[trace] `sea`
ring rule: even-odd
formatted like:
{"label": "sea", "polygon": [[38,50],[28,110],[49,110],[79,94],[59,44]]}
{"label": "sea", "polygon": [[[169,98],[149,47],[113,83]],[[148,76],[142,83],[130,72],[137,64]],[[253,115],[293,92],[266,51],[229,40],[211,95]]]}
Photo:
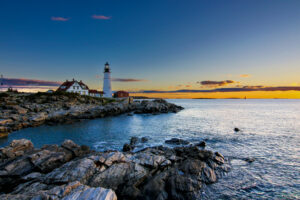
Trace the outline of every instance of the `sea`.
{"label": "sea", "polygon": [[[102,151],[110,149],[121,150],[124,143],[128,143],[131,137],[149,137],[149,142],[138,146],[137,150],[150,146],[161,145],[170,146],[164,143],[166,139],[179,138],[195,143],[205,141],[209,150],[218,151],[226,157],[231,166],[231,171],[226,174],[215,183],[207,186],[201,192],[201,198],[207,199],[300,199],[300,100],[283,99],[168,99],[168,101],[184,107],[185,109],[177,113],[162,114],[158,115],[146,114],[130,116],[126,114],[120,116],[89,120],[85,120],[77,123],[52,126],[43,126],[24,129],[10,134],[8,138],[0,139],[0,147],[7,146],[12,140],[24,138],[31,140],[37,148],[45,144],[60,144],[66,139],[70,139],[81,145],[86,145],[95,150]],[[255,160],[251,163],[244,161],[247,157]],[[235,132],[233,128],[239,128],[240,132]]]}

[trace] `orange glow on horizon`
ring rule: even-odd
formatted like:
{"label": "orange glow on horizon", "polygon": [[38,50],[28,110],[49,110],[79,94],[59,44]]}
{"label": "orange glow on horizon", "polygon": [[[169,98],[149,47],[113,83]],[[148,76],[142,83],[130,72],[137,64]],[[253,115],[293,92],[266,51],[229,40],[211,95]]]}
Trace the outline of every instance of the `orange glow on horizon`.
{"label": "orange glow on horizon", "polygon": [[214,98],[218,99],[229,98],[238,98],[257,99],[272,99],[276,98],[293,99],[300,99],[300,91],[267,91],[269,92],[263,91],[254,91],[250,92],[226,92],[204,93],[132,93],[129,95],[134,96],[143,96],[151,98],[166,98],[175,99],[179,98],[183,99],[202,98]]}

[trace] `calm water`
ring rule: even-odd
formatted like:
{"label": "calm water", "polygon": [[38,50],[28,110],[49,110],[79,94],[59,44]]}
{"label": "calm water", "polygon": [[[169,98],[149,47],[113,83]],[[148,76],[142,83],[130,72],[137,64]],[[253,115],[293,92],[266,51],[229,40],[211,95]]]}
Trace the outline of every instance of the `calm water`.
{"label": "calm water", "polygon": [[[148,145],[163,144],[165,140],[174,137],[186,139],[192,142],[206,140],[209,149],[220,152],[231,160],[232,170],[217,183],[209,186],[202,195],[207,199],[300,199],[300,100],[247,100],[230,99],[226,100],[168,100],[184,107],[186,109],[176,114],[122,116],[84,121],[79,123],[68,125],[48,126],[26,129],[13,133],[6,139],[0,139],[0,146],[7,146],[12,139],[26,138],[31,140],[37,148],[45,144],[60,144],[66,139],[70,139],[79,144],[85,144],[97,150],[114,149],[121,149],[124,143],[128,141],[131,136],[146,136],[150,138]],[[239,159],[253,156],[257,160],[249,164]],[[242,131],[234,134],[233,127],[239,127]]]}

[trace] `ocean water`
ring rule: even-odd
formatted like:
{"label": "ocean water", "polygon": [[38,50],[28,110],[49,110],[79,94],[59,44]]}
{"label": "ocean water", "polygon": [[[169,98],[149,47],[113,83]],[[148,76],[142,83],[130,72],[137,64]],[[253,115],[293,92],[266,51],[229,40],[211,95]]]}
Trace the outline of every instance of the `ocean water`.
{"label": "ocean water", "polygon": [[[0,140],[0,146],[6,146],[14,139],[26,138],[31,140],[37,148],[45,144],[60,144],[66,139],[70,139],[79,144],[85,144],[96,150],[116,149],[120,150],[124,144],[133,136],[144,137],[149,137],[149,142],[138,148],[164,144],[165,140],[174,137],[185,139],[194,142],[205,140],[207,144],[207,149],[220,152],[228,158],[233,169],[216,183],[208,186],[202,193],[203,199],[300,199],[300,100],[283,100],[279,99],[269,100],[231,99],[219,100],[213,99],[207,100],[203,99],[183,100],[167,100],[184,107],[183,112],[157,115],[138,115],[130,116],[124,115],[100,119],[88,120],[68,125],[46,126],[25,129],[10,134],[8,138]],[[249,163],[243,161],[244,158],[255,158],[255,162]],[[237,126],[241,131],[236,133],[232,130]]]}

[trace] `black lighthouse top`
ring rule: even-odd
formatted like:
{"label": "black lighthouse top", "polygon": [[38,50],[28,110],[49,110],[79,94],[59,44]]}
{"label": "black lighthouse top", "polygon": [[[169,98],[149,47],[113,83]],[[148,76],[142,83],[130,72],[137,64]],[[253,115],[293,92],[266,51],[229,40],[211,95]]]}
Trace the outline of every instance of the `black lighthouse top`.
{"label": "black lighthouse top", "polygon": [[110,72],[110,70],[109,63],[107,61],[105,64],[104,72]]}

